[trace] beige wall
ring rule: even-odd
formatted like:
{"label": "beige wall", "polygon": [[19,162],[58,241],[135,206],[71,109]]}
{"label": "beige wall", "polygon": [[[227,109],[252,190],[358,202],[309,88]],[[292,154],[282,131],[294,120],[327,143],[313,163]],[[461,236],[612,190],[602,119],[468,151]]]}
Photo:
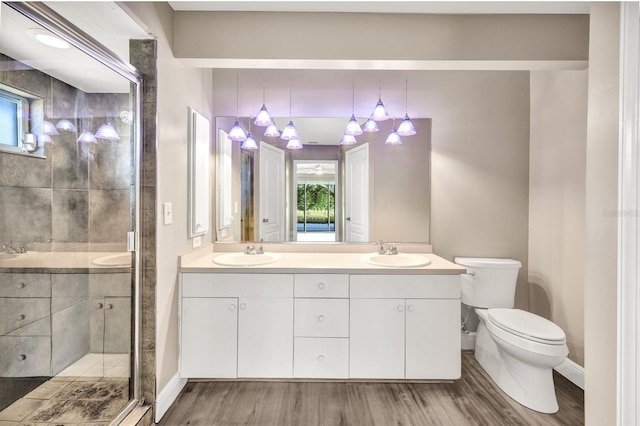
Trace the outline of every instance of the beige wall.
{"label": "beige wall", "polygon": [[[186,68],[173,57],[172,49],[173,29],[172,10],[167,4],[149,3],[130,3],[129,7],[157,39],[158,59],[158,92],[157,141],[158,145],[157,164],[158,205],[157,214],[157,240],[156,339],[156,388],[159,393],[178,371],[178,306],[177,257],[192,248],[192,242],[187,233],[187,131],[188,107],[192,107],[208,118],[212,118],[211,108],[212,79],[210,70]],[[162,226],[162,206],[163,202],[171,202],[173,206],[173,225]],[[211,230],[203,239],[203,243],[211,242]]]}
{"label": "beige wall", "polygon": [[591,22],[589,62],[587,149],[586,166],[586,230],[585,283],[585,412],[587,425],[604,425],[615,424],[617,393],[617,258],[618,252],[617,241],[619,110],[619,64],[620,10],[619,3],[592,3],[591,8]]}
{"label": "beige wall", "polygon": [[531,72],[530,176],[529,189],[529,305],[530,311],[549,319],[557,324],[566,332],[569,349],[569,358],[584,367],[584,266],[585,244],[585,181],[587,117],[587,71]]}

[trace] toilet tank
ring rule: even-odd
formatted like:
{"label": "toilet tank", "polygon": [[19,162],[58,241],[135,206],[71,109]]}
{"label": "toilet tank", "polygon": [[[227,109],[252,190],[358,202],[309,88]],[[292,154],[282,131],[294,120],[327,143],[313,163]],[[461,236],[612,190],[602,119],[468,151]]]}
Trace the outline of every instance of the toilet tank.
{"label": "toilet tank", "polygon": [[474,258],[456,257],[454,263],[467,267],[467,274],[462,274],[461,283],[461,301],[468,306],[483,308],[514,308],[515,292],[518,272],[522,265],[520,261],[509,259],[485,258]]}

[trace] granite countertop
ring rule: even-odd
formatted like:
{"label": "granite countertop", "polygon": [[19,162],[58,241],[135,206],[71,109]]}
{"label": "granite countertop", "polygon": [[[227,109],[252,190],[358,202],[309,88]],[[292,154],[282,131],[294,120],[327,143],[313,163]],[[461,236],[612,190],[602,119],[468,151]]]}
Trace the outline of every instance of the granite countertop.
{"label": "granite countertop", "polygon": [[55,273],[98,273],[131,272],[130,259],[131,253],[109,252],[37,252],[31,251],[26,253],[17,255],[16,257],[7,259],[0,259],[0,272],[44,273],[48,272]]}
{"label": "granite countertop", "polygon": [[199,251],[182,256],[180,260],[180,272],[188,273],[325,273],[372,274],[417,274],[461,274],[466,273],[466,268],[446,260],[432,253],[414,253],[417,255],[427,257],[430,261],[430,265],[418,267],[387,267],[370,264],[362,259],[366,253],[341,252],[279,252],[280,259],[272,263],[252,266],[223,266],[214,262],[214,258],[227,255],[228,252]]}

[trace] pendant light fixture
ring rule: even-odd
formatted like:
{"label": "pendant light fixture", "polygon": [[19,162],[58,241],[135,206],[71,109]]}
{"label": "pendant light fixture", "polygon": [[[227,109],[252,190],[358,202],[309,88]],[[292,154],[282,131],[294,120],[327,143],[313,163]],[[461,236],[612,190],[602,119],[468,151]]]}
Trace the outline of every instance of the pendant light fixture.
{"label": "pendant light fixture", "polygon": [[416,134],[417,132],[415,128],[408,115],[408,73],[405,76],[405,115],[403,120],[398,127],[397,131],[398,135],[403,136],[411,136]]}
{"label": "pendant light fixture", "polygon": [[228,133],[227,137],[232,141],[241,142],[245,141],[247,137],[244,129],[240,123],[238,118],[239,114],[239,86],[238,69],[236,69],[236,120],[234,124]]}
{"label": "pendant light fixture", "polygon": [[265,137],[269,137],[276,138],[281,136],[281,133],[276,124],[273,120],[272,120],[268,127],[265,130],[264,135]]}
{"label": "pendant light fixture", "polygon": [[104,139],[114,141],[121,140],[114,127],[108,122],[102,125],[101,125],[97,132],[95,133],[95,137],[100,139]]}
{"label": "pendant light fixture", "polygon": [[370,133],[378,132],[379,128],[377,122],[370,116],[364,124],[362,128],[364,133],[365,132]]}
{"label": "pendant light fixture", "polygon": [[363,134],[363,131],[355,117],[355,74],[352,78],[352,115],[347,125],[344,133],[345,135],[358,136]]}
{"label": "pendant light fixture", "polygon": [[245,140],[246,141],[243,141],[241,145],[241,149],[248,150],[257,150],[258,148],[255,139],[252,134],[251,131],[251,116],[249,119],[249,131]]}
{"label": "pendant light fixture", "polygon": [[60,130],[70,131],[74,132],[78,130],[77,129],[76,127],[70,120],[66,119],[61,119],[56,125],[55,127]]}
{"label": "pendant light fixture", "polygon": [[43,125],[43,131],[45,135],[50,135],[48,136],[55,135],[59,135],[59,133],[55,126],[49,121],[44,120]]}
{"label": "pendant light fixture", "polygon": [[264,127],[268,126],[272,123],[272,119],[265,105],[265,93],[266,79],[263,73],[263,104],[255,119],[254,124],[258,126]]}
{"label": "pendant light fixture", "polygon": [[288,141],[286,148],[292,150],[296,150],[304,148],[299,138],[293,138]]}
{"label": "pendant light fixture", "polygon": [[390,118],[382,102],[381,97],[381,80],[379,77],[379,99],[377,103],[371,116],[372,119],[377,122],[386,120]]}
{"label": "pendant light fixture", "polygon": [[391,131],[388,136],[385,142],[386,145],[399,145],[403,143],[401,138],[399,134],[397,132],[395,128],[395,117],[393,121],[393,126]]}
{"label": "pendant light fixture", "polygon": [[345,133],[342,137],[340,141],[340,145],[353,145],[357,143],[357,142],[354,136],[353,135],[349,135]]}
{"label": "pendant light fixture", "polygon": [[95,136],[92,132],[85,130],[84,130],[80,135],[78,139],[77,138],[77,142],[82,143],[94,143],[94,144],[98,142]]}
{"label": "pendant light fixture", "polygon": [[[280,137],[284,140],[292,140],[297,139],[299,144],[300,137],[297,130],[294,125],[292,119],[292,112],[291,114],[292,106],[292,77],[290,73],[290,87],[289,110],[289,122],[285,128],[284,128]],[[294,149],[293,147],[289,149]]]}

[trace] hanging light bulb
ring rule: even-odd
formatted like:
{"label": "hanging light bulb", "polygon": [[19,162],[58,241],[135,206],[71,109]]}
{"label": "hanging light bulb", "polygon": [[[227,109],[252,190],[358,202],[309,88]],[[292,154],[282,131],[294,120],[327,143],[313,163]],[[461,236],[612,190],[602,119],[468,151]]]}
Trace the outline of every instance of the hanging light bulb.
{"label": "hanging light bulb", "polygon": [[272,121],[271,117],[265,105],[265,92],[266,80],[263,74],[263,104],[260,110],[255,119],[254,124],[258,126],[264,127],[270,125]]}
{"label": "hanging light bulb", "polygon": [[392,129],[387,138],[385,142],[385,144],[390,145],[398,145],[403,143],[400,136],[397,132],[395,126],[395,118],[394,121]]}
{"label": "hanging light bulb", "polygon": [[77,142],[82,143],[98,143],[98,142],[95,136],[92,132],[85,130],[81,133],[81,134],[77,140]]}
{"label": "hanging light bulb", "polygon": [[241,149],[250,150],[254,150],[258,149],[255,139],[251,133],[251,117],[249,117],[249,127],[247,136],[245,140],[246,141],[243,141],[241,145]]}
{"label": "hanging light bulb", "polygon": [[413,124],[407,114],[406,113],[403,120],[398,127],[397,131],[398,135],[403,136],[411,136],[416,134],[417,132]]}
{"label": "hanging light bulb", "polygon": [[239,112],[239,86],[238,69],[236,69],[236,120],[234,124],[228,133],[227,137],[231,140],[237,142],[242,142],[246,140],[247,136],[244,129],[240,123],[238,118]]}
{"label": "hanging light bulb", "polygon": [[258,148],[255,138],[253,137],[251,133],[248,133],[246,140],[242,142],[241,149],[250,150],[257,150]]}
{"label": "hanging light bulb", "polygon": [[355,117],[355,74],[352,77],[352,115],[347,125],[344,133],[347,135],[356,136],[362,135],[363,131]]}
{"label": "hanging light bulb", "polygon": [[371,116],[372,119],[377,122],[386,120],[390,118],[387,112],[381,99],[381,80],[379,77],[379,99],[377,103]]}
{"label": "hanging light bulb", "polygon": [[403,136],[411,136],[416,134],[417,132],[415,128],[408,115],[408,73],[405,76],[405,115],[403,120],[398,127],[397,131],[398,135]]}
{"label": "hanging light bulb", "polygon": [[274,121],[273,120],[265,130],[264,135],[266,137],[273,137],[273,138],[282,136],[281,135],[281,133],[278,128]]}
{"label": "hanging light bulb", "polygon": [[357,143],[357,142],[354,136],[353,135],[349,135],[345,133],[340,141],[340,145],[353,145]]}
{"label": "hanging light bulb", "polygon": [[59,135],[59,133],[55,126],[50,122],[48,121],[44,121],[43,124],[43,128],[44,134],[49,135]]}
{"label": "hanging light bulb", "polygon": [[[297,139],[299,144],[300,136],[291,119],[292,89],[292,78],[290,73],[290,88],[289,111],[289,116],[290,120],[286,127],[284,128],[280,137],[284,140],[293,140]],[[289,148],[292,149],[299,149],[299,148]],[[303,146],[300,144],[300,149]]]}
{"label": "hanging light bulb", "polygon": [[105,139],[114,141],[117,140],[121,140],[115,129],[110,123],[106,123],[101,126],[95,134],[95,138]]}
{"label": "hanging light bulb", "polygon": [[293,138],[288,141],[286,148],[292,150],[302,149],[304,147],[303,146],[299,138]]}
{"label": "hanging light bulb", "polygon": [[48,135],[47,134],[43,134],[38,136],[38,141],[39,141],[41,146],[48,143],[52,143],[53,142],[52,138]]}
{"label": "hanging light bulb", "polygon": [[72,122],[67,119],[62,119],[54,126],[58,129],[68,131],[74,131],[72,132],[78,131],[76,127]]}
{"label": "hanging light bulb", "polygon": [[377,123],[372,117],[368,117],[370,118],[364,123],[363,127],[363,131],[368,133],[372,133],[380,131]]}

